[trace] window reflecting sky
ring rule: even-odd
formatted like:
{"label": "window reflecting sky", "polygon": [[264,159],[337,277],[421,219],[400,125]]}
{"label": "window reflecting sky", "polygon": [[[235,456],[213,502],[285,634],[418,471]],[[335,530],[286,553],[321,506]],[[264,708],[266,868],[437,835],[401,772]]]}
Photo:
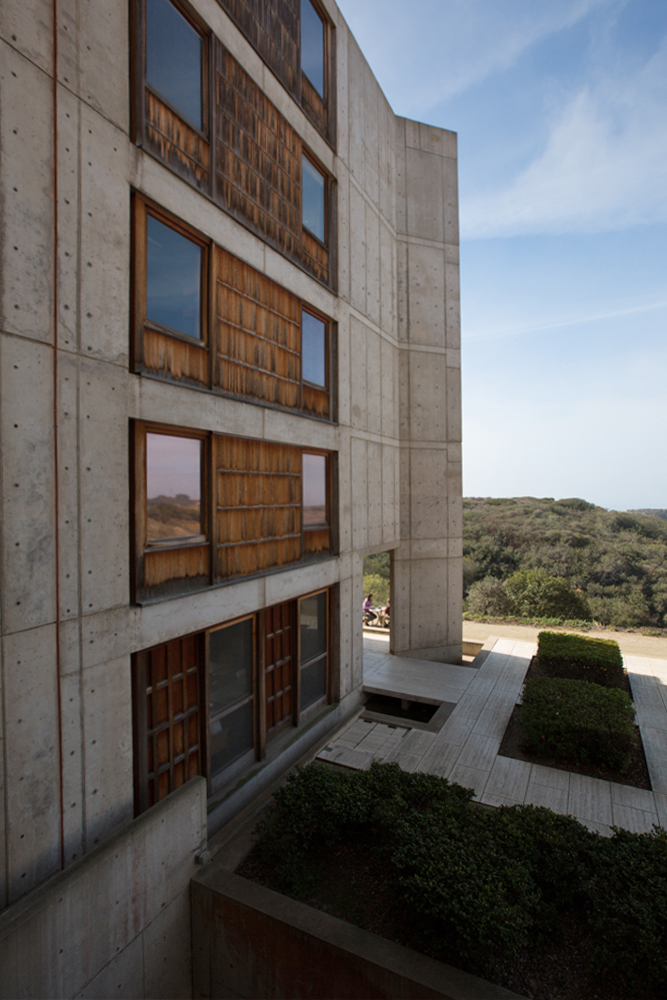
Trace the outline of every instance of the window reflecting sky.
{"label": "window reflecting sky", "polygon": [[302,311],[302,378],[313,384],[324,387],[326,383],[326,366],[325,359],[326,327],[324,322],[306,311]]}
{"label": "window reflecting sky", "polygon": [[199,500],[201,495],[201,456],[202,442],[197,439],[158,434],[146,433],[146,461],[147,495],[149,499],[160,496],[173,497],[183,494],[194,500]]}
{"label": "window reflecting sky", "polygon": [[147,319],[198,339],[201,334],[200,319],[201,271],[202,248],[149,215],[147,219]]}
{"label": "window reflecting sky", "polygon": [[146,0],[146,67],[147,81],[196,127],[202,130],[202,38],[168,0]]}
{"label": "window reflecting sky", "polygon": [[301,66],[303,71],[320,96],[324,98],[324,33],[322,21],[309,0],[302,0],[301,5]]}
{"label": "window reflecting sky", "polygon": [[325,178],[304,155],[302,159],[302,216],[303,224],[306,228],[323,242],[325,241]]}
{"label": "window reflecting sky", "polygon": [[326,456],[304,453],[303,458],[303,526],[326,523]]}

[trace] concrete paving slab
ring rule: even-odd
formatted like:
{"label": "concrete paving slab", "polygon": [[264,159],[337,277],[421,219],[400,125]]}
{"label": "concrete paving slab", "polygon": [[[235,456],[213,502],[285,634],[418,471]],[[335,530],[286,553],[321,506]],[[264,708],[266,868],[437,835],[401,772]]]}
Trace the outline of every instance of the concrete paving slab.
{"label": "concrete paving slab", "polygon": [[420,769],[427,773],[435,774],[441,777],[448,778],[460,754],[461,746],[447,743],[435,742],[423,756],[421,762]]}
{"label": "concrete paving slab", "polygon": [[462,766],[457,763],[452,770],[449,776],[449,781],[474,790],[476,799],[479,800],[483,793],[489,776],[489,771],[477,769],[472,767]]}
{"label": "concrete paving slab", "polygon": [[421,756],[416,754],[407,753],[398,748],[394,748],[385,759],[387,763],[392,762],[398,763],[402,770],[411,773],[420,770]]}
{"label": "concrete paving slab", "polygon": [[557,813],[565,815],[568,810],[569,783],[565,788],[556,788],[552,786],[544,785],[532,780],[532,775],[529,780],[524,801],[524,804],[544,807],[548,808]]}
{"label": "concrete paving slab", "polygon": [[651,791],[611,782],[611,794],[612,808],[619,806],[651,812],[655,812],[656,807],[653,793]]}
{"label": "concrete paving slab", "polygon": [[415,754],[421,757],[429,750],[435,739],[435,734],[417,730],[411,730],[405,737],[401,743],[401,751]]}
{"label": "concrete paving slab", "polygon": [[626,807],[626,806],[617,805],[612,807],[612,817],[614,826],[618,826],[635,833],[645,833],[650,832],[654,824],[658,824],[658,819],[657,812],[653,811],[649,812],[641,810]]}
{"label": "concrete paving slab", "polygon": [[583,821],[588,821],[609,826],[612,822],[610,782],[579,774],[571,773],[569,786],[568,813]]}
{"label": "concrete paving slab", "polygon": [[491,737],[470,735],[466,741],[463,747],[457,763],[462,766],[471,767],[490,772],[496,760],[501,740]]}
{"label": "concrete paving slab", "polygon": [[[532,765],[526,762],[505,757],[497,756],[494,764],[481,801],[491,804],[500,804],[500,802],[523,803],[529,781]],[[493,802],[492,798],[500,801]]]}

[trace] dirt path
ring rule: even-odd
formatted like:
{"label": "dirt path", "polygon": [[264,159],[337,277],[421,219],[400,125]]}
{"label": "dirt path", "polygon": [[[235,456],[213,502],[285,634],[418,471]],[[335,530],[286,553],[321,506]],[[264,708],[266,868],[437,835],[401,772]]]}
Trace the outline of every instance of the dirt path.
{"label": "dirt path", "polygon": [[[667,637],[654,637],[631,633],[606,630],[591,630],[577,634],[616,640],[623,653],[654,658],[667,659]],[[538,633],[546,629],[525,625],[508,625],[463,621],[463,638],[467,640],[485,641],[491,636],[521,639],[529,641],[536,641]],[[577,632],[573,629],[553,629],[560,631]]]}

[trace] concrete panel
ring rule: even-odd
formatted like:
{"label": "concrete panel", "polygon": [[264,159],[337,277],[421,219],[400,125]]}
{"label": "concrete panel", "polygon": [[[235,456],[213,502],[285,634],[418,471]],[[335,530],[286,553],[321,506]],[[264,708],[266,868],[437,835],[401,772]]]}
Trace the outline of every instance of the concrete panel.
{"label": "concrete panel", "polygon": [[79,126],[80,102],[66,87],[58,86],[58,234],[57,257],[58,291],[58,346],[71,352],[78,348],[79,311],[78,306],[78,279],[79,257],[78,249],[79,197]]}
{"label": "concrete panel", "polygon": [[366,255],[365,202],[355,185],[351,183],[350,188],[349,210],[350,244],[350,303],[364,315],[366,311]]}
{"label": "concrete panel", "polygon": [[23,55],[47,73],[51,72],[52,58],[52,0],[4,0],[0,7],[0,38],[9,43]]}
{"label": "concrete panel", "polygon": [[128,429],[126,405],[127,374],[114,365],[82,360],[80,375],[80,475],[81,599],[83,615],[121,604],[127,604],[129,595],[129,509]]}
{"label": "concrete panel", "polygon": [[429,559],[420,561],[412,560],[411,593],[412,620],[411,635],[411,646],[413,650],[422,648],[428,649],[447,645],[448,560]]}
{"label": "concrete panel", "polygon": [[365,148],[364,139],[366,110],[364,100],[364,67],[365,61],[356,41],[350,33],[348,37],[348,89],[349,101],[348,105],[349,137],[349,169],[361,187],[365,187]]}
{"label": "concrete panel", "polygon": [[374,204],[378,205],[379,201],[378,172],[378,116],[378,104],[380,92],[377,82],[368,63],[363,58],[363,93],[364,119],[363,138],[365,150],[365,161],[364,188]]}
{"label": "concrete panel", "polygon": [[[459,244],[458,189],[457,161],[453,158],[447,157],[441,161],[442,165],[444,185],[444,241],[449,244]],[[456,140],[456,133],[449,133],[454,139],[454,145]]]}
{"label": "concrete panel", "polygon": [[338,311],[338,322],[336,331],[337,345],[337,370],[338,410],[337,414],[339,426],[349,426],[351,418],[350,381],[351,362],[350,347],[350,331],[351,319],[350,310],[341,302],[341,307]]}
{"label": "concrete panel", "polygon": [[112,610],[86,615],[81,622],[81,655],[82,669],[100,665],[127,655],[131,652],[129,638],[129,625],[130,611],[126,605]]}
{"label": "concrete panel", "polygon": [[79,492],[78,419],[79,378],[79,362],[76,356],[58,351],[57,411],[58,415],[58,477],[59,609],[60,620],[71,619],[79,614],[79,519],[78,514]]}
{"label": "concrete panel", "polygon": [[60,861],[59,822],[59,778],[56,637],[53,624],[4,637],[3,656],[5,679],[6,757],[7,859],[10,903],[23,895],[58,869]]}
{"label": "concrete panel", "polygon": [[333,558],[329,560],[267,577],[265,587],[266,595],[264,604],[257,607],[269,606],[293,599],[305,593],[334,584],[338,579],[338,561]]}
{"label": "concrete panel", "polygon": [[396,491],[398,456],[398,448],[394,446],[384,445],[382,451],[382,539],[384,543],[388,544],[398,539],[398,498]]}
{"label": "concrete panel", "polygon": [[377,213],[373,207],[366,202],[365,211],[366,274],[366,315],[375,323],[379,325],[380,321],[380,225]]}
{"label": "concrete panel", "polygon": [[446,536],[447,530],[448,504],[446,492],[446,452],[442,449],[420,449],[412,449],[411,460],[411,537],[419,539],[431,538],[438,539]]}
{"label": "concrete panel", "polygon": [[383,481],[382,458],[382,445],[369,441],[367,445],[368,485],[368,546],[375,546],[383,543],[383,498],[382,493]]}
{"label": "concrete panel", "polygon": [[338,453],[338,523],[339,551],[346,554],[352,547],[352,505],[351,448],[349,435],[345,433],[341,435],[341,440]]}
{"label": "concrete panel", "polygon": [[132,702],[129,656],[84,671],[82,679],[84,746],[84,766],[86,845],[88,849],[105,839],[133,818],[132,738]]}
{"label": "concrete panel", "polygon": [[81,351],[88,356],[112,361],[126,367],[128,363],[130,248],[130,191],[128,181],[130,170],[130,155],[125,134],[83,104],[81,128],[81,200],[82,204],[80,237]]}
{"label": "concrete panel", "polygon": [[[4,846],[6,842],[5,786],[5,768],[4,764],[5,756],[4,713],[0,713],[0,760],[2,764],[0,768],[0,844]],[[8,903],[7,892],[7,875],[6,857],[0,865],[0,908],[4,908]],[[3,644],[0,639],[0,706],[5,704],[3,685]]]}
{"label": "concrete panel", "polygon": [[447,348],[453,348],[458,350],[460,347],[460,302],[457,298],[456,300],[448,300],[446,303],[446,340]]}
{"label": "concrete panel", "polygon": [[406,120],[400,117],[396,117],[395,122],[395,188],[396,210],[396,228],[399,233],[407,233],[406,168]]}
{"label": "concrete panel", "polygon": [[367,381],[366,385],[367,401],[367,431],[378,435],[382,433],[382,392],[383,384],[381,371],[383,338],[374,331],[369,329],[367,335]]}
{"label": "concrete panel", "polygon": [[284,442],[290,444],[297,442],[301,445],[329,450],[336,450],[338,443],[339,432],[337,427],[327,422],[314,420],[278,409],[263,408],[261,411],[263,427],[261,436],[267,439]]}
{"label": "concrete panel", "polygon": [[444,238],[444,211],[442,158],[410,147],[406,152],[407,178],[407,226],[409,235],[442,242]]}
{"label": "concrete panel", "polygon": [[443,130],[437,127],[421,122],[418,123],[419,137],[419,147],[422,151],[435,154],[439,156],[443,156]]}
{"label": "concrete panel", "polygon": [[354,586],[353,579],[349,577],[340,581],[339,590],[339,614],[340,628],[338,632],[339,653],[340,691],[341,698],[353,690],[352,676],[353,672],[353,633],[357,625],[358,613],[354,601]]}
{"label": "concrete panel", "polygon": [[350,378],[349,382],[351,403],[351,413],[350,422],[351,426],[361,430],[366,430],[368,426],[368,381],[367,348],[371,333],[370,329],[358,320],[355,316],[350,316]]}
{"label": "concrete panel", "polygon": [[336,66],[335,70],[337,90],[337,152],[342,161],[349,164],[349,112],[348,67],[348,50],[349,30],[336,6],[334,16],[337,25],[336,38]]}
{"label": "concrete panel", "polygon": [[410,435],[413,441],[442,441],[447,439],[447,398],[446,394],[447,380],[446,360],[443,354],[410,350]]}
{"label": "concrete panel", "polygon": [[338,292],[343,299],[349,300],[350,296],[350,183],[348,170],[341,167],[338,172],[337,195],[338,228],[337,233],[338,287]]}
{"label": "concrete panel", "polygon": [[81,678],[76,674],[61,678],[62,732],[63,804],[63,827],[65,846],[65,864],[68,865],[81,857],[84,851],[84,799],[83,776],[83,718],[81,702]]}
{"label": "concrete panel", "polygon": [[53,401],[52,350],[48,346],[5,335],[2,339],[0,424],[3,434],[2,459],[2,580],[3,584],[2,625],[6,633],[41,625],[55,618],[54,479],[52,423],[53,419]]}
{"label": "concrete panel", "polygon": [[352,544],[355,549],[368,547],[368,505],[369,499],[367,441],[352,437],[351,442],[351,472],[352,494]]}
{"label": "concrete panel", "polygon": [[411,244],[408,251],[409,269],[409,335],[411,344],[445,347],[445,306],[446,296],[444,255],[440,249],[415,244]]}
{"label": "concrete panel", "polygon": [[459,368],[446,368],[446,378],[447,440],[460,441],[462,437],[461,383],[461,374]]}
{"label": "concrete panel", "polygon": [[129,89],[128,4],[110,4],[104,0],[90,0],[85,5],[78,4],[79,28],[80,95],[92,108],[109,119],[125,132],[129,131]]}
{"label": "concrete panel", "polygon": [[154,379],[130,376],[129,380],[133,397],[130,402],[130,417],[147,420],[169,425],[174,424],[177,413],[179,425],[233,435],[261,437],[265,413],[261,407],[241,403],[177,385],[171,385]]}
{"label": "concrete panel", "polygon": [[406,242],[398,241],[396,249],[396,287],[397,333],[399,341],[408,342],[410,337],[409,312],[409,282],[408,259],[409,248]]}
{"label": "concrete panel", "polygon": [[192,968],[190,917],[190,894],[188,890],[169,904],[148,927],[143,935],[144,992],[140,995],[147,1000],[181,1000],[191,995],[192,981]]}
{"label": "concrete panel", "polygon": [[380,338],[379,347],[381,406],[381,433],[386,436],[394,438],[398,436],[397,411],[398,398],[395,393],[396,371],[398,350],[393,344],[384,338]]}
{"label": "concrete panel", "polygon": [[143,943],[141,938],[137,937],[116,957],[109,962],[93,980],[82,991],[77,994],[75,1000],[107,1000],[111,997],[121,997],[125,1000],[142,1000],[145,996],[144,983]]}
{"label": "concrete panel", "polygon": [[0,143],[3,153],[3,168],[0,180],[0,198],[3,208],[3,233],[1,267],[3,278],[0,304],[2,330],[49,342],[52,336],[52,231],[53,217],[52,194],[52,94],[50,81],[38,68],[4,42],[0,42],[0,73],[3,83],[3,107],[0,125]]}
{"label": "concrete panel", "polygon": [[386,225],[380,222],[380,246],[379,250],[380,266],[379,284],[380,292],[380,312],[379,323],[383,330],[393,336],[397,336],[395,304],[396,274],[396,252],[395,241],[391,232]]}

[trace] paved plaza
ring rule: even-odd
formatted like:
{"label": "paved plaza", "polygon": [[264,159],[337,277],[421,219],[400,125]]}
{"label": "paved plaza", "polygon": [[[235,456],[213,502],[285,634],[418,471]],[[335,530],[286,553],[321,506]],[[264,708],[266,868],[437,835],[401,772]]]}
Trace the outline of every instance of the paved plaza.
{"label": "paved plaza", "polygon": [[448,703],[454,707],[436,733],[399,718],[394,724],[356,717],[319,752],[318,759],[353,769],[367,769],[373,760],[398,762],[404,770],[432,773],[474,789],[476,800],[489,805],[535,804],[575,817],[591,829],[609,836],[613,825],[637,832],[650,831],[654,823],[667,828],[667,660],[631,655],[623,656],[629,676],[653,791],[649,791],[501,756],[498,752],[508,722],[521,691],[526,672],[537,644],[506,637],[489,641],[472,666],[442,664],[390,655],[388,637],[364,637],[364,690],[368,693],[433,704]]}

